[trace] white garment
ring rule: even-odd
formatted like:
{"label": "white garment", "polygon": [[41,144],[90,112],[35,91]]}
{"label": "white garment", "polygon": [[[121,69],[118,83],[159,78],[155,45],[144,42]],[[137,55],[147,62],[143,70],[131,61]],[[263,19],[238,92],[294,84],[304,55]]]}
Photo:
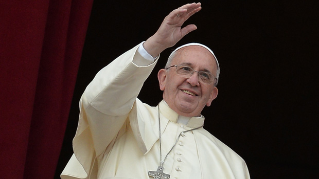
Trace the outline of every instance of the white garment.
{"label": "white garment", "polygon": [[[158,112],[157,107],[152,107],[139,101],[137,97],[144,82],[154,67],[156,62],[149,64],[137,51],[138,45],[119,57],[100,71],[86,89],[80,101],[81,112],[77,131],[73,141],[74,154],[60,176],[64,179],[72,178],[130,179],[139,179],[148,178],[148,171],[157,171],[159,160]],[[164,164],[164,172],[170,174],[171,178],[210,179],[240,179],[249,178],[248,168],[242,158],[204,129],[200,129],[187,133],[181,137],[177,145],[169,155]],[[187,125],[176,123],[179,115],[167,106],[166,102],[160,102],[162,138],[162,153],[163,159],[173,145],[180,132],[189,129],[202,126],[204,122],[204,117],[194,117],[188,120]]]}

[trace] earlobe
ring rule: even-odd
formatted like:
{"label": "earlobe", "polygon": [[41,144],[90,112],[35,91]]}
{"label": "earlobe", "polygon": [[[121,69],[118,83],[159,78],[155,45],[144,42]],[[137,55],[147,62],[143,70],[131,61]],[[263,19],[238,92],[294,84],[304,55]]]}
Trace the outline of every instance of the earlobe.
{"label": "earlobe", "polygon": [[167,78],[166,74],[166,70],[165,69],[161,69],[160,71],[159,69],[158,75],[157,75],[159,83],[160,89],[162,91],[164,91],[166,84],[166,76]]}
{"label": "earlobe", "polygon": [[213,100],[217,97],[218,93],[218,88],[215,86],[211,93],[210,97],[206,105],[208,108],[210,106]]}

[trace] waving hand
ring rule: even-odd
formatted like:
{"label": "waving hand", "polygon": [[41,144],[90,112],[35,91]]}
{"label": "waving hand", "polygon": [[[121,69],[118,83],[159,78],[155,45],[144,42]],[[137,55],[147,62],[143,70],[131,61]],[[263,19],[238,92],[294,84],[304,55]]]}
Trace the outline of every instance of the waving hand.
{"label": "waving hand", "polygon": [[157,56],[165,49],[173,46],[186,35],[191,32],[197,29],[196,25],[192,24],[190,24],[184,27],[182,27],[185,21],[189,18],[196,13],[201,10],[201,3],[190,3],[192,4],[187,4],[182,6],[177,9],[174,10],[169,14],[165,17],[161,25],[155,34],[148,39],[144,44],[144,48],[153,56]]}

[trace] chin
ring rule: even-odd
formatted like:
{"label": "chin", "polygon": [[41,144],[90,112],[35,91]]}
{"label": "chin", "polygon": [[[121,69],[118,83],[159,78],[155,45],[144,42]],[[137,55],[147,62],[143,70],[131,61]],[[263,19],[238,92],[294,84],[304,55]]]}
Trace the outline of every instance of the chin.
{"label": "chin", "polygon": [[179,110],[184,113],[186,114],[190,114],[195,112],[197,107],[197,105],[187,103],[185,104],[180,104],[179,106]]}

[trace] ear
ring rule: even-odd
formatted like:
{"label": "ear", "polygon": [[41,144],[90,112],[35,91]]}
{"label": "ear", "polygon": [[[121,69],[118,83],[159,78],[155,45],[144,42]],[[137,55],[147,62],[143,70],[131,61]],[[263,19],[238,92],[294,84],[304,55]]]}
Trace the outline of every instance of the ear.
{"label": "ear", "polygon": [[215,85],[210,95],[210,97],[208,101],[207,102],[206,106],[208,106],[209,107],[214,99],[217,97],[218,93],[218,89]]}
{"label": "ear", "polygon": [[160,69],[157,76],[158,78],[160,89],[162,91],[164,91],[166,84],[167,75],[166,74],[166,70],[164,69]]}

